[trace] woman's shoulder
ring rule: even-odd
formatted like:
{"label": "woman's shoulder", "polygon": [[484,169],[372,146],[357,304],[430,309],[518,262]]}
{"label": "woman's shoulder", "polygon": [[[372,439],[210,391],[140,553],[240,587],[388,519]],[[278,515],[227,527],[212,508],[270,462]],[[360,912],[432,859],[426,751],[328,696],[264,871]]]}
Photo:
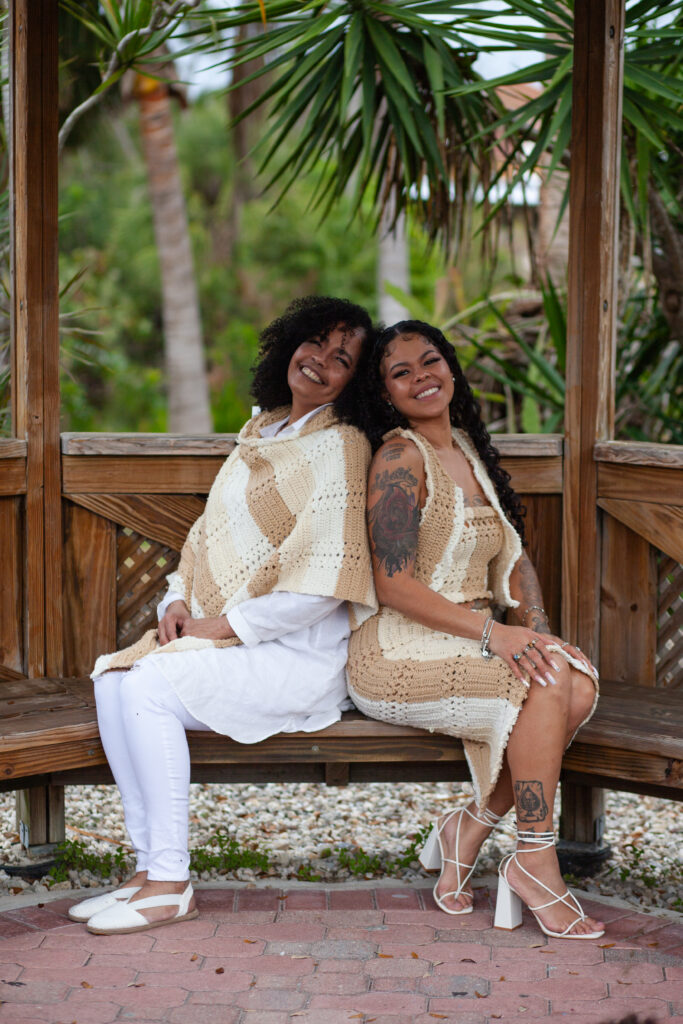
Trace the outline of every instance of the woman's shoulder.
{"label": "woman's shoulder", "polygon": [[385,440],[375,453],[372,464],[374,469],[381,470],[402,467],[410,470],[420,476],[424,476],[424,460],[423,455],[415,440],[410,437],[400,434],[394,434]]}

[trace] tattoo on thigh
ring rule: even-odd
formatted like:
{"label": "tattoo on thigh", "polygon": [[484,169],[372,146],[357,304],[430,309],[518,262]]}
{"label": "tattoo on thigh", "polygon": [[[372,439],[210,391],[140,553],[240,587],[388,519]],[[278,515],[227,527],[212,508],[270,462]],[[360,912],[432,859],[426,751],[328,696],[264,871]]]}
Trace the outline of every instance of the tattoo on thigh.
{"label": "tattoo on thigh", "polygon": [[518,821],[527,823],[544,821],[548,814],[548,808],[544,796],[542,783],[537,780],[516,780],[514,786]]}

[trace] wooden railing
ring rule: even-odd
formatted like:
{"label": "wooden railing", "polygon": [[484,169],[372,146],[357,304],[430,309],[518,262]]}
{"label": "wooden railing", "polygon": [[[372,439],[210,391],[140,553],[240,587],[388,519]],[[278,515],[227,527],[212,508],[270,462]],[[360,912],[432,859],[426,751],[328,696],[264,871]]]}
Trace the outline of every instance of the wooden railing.
{"label": "wooden railing", "polygon": [[683,450],[680,446],[617,442],[604,442],[596,445],[594,454],[598,465],[598,506],[602,511],[602,543],[600,633],[600,657],[602,673],[611,679],[643,686],[683,686]]}
{"label": "wooden railing", "polygon": [[[63,434],[61,443],[64,541],[64,674],[74,676],[88,673],[98,653],[127,645],[156,623],[156,605],[163,592],[165,576],[173,569],[188,529],[203,509],[204,499],[221,464],[234,446],[234,434],[202,437],[128,434]],[[496,439],[506,467],[529,510],[531,556],[538,563],[551,616],[559,623],[561,539],[562,441],[559,436],[505,436]]]}
{"label": "wooden railing", "polygon": [[1,438],[0,443],[0,565],[2,569],[0,573],[0,680],[21,678],[24,673],[24,655],[22,601],[23,587],[23,496],[26,492],[26,467],[27,441]]}

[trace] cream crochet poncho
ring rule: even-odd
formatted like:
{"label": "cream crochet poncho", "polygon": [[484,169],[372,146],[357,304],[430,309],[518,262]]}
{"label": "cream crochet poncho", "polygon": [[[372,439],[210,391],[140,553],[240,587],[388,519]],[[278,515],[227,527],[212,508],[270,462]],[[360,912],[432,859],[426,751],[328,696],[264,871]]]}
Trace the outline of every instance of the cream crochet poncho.
{"label": "cream crochet poncho", "polygon": [[[216,617],[249,599],[277,591],[333,597],[348,601],[352,630],[377,610],[365,523],[365,498],[370,449],[366,438],[353,427],[339,424],[331,407],[323,409],[294,436],[262,438],[259,429],[286,416],[286,407],[259,414],[242,428],[235,451],[227,459],[212,485],[204,512],[193,525],[184,544],[178,569],[168,577],[169,587],[183,595],[193,617]],[[188,636],[159,646],[157,630],[150,630],[133,646],[98,658],[93,674],[129,668],[147,654],[236,645],[238,638],[216,641]]]}

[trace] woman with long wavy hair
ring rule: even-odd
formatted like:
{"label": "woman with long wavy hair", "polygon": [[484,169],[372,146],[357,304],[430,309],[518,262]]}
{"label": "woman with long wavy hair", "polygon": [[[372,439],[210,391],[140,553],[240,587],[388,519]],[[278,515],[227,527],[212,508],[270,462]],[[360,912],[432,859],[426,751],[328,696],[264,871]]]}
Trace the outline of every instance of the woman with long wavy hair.
{"label": "woman with long wavy hair", "polygon": [[[434,825],[421,856],[424,867],[442,869],[433,891],[438,906],[448,914],[468,914],[474,905],[470,881],[481,844],[514,804],[517,818],[517,849],[501,863],[495,925],[510,929],[521,923],[521,898],[534,913],[543,932],[554,937],[593,939],[603,934],[603,923],[588,919],[562,880],[555,852],[552,813],[563,752],[580,725],[590,717],[597,701],[597,673],[578,648],[551,634],[535,569],[524,550],[524,512],[482,421],[478,405],[451,346],[439,330],[421,321],[403,321],[385,330],[377,340],[346,416],[364,429],[376,451],[370,468],[367,515],[379,612],[364,623],[351,639],[347,673],[352,700],[369,717],[424,728],[462,738],[471,772],[475,799],[468,807],[444,814]],[[509,625],[494,618],[493,605],[511,609]]]}
{"label": "woman with long wavy hair", "polygon": [[372,324],[365,310],[343,299],[312,297],[296,301],[263,332],[252,392],[262,411],[241,429],[236,447],[215,478],[204,512],[191,528],[159,609],[159,625],[130,648],[99,657],[93,670],[99,727],[105,752],[122,797],[126,824],[136,855],[136,873],[122,888],[76,905],[69,914],[97,934],[130,933],[197,916],[189,877],[188,812],[190,762],[185,730],[211,730],[251,744],[279,732],[319,730],[339,719],[347,698],[344,672],[350,631],[376,609],[363,511],[370,446],[360,431],[340,422],[333,406],[354,378],[363,348],[372,338]]}

